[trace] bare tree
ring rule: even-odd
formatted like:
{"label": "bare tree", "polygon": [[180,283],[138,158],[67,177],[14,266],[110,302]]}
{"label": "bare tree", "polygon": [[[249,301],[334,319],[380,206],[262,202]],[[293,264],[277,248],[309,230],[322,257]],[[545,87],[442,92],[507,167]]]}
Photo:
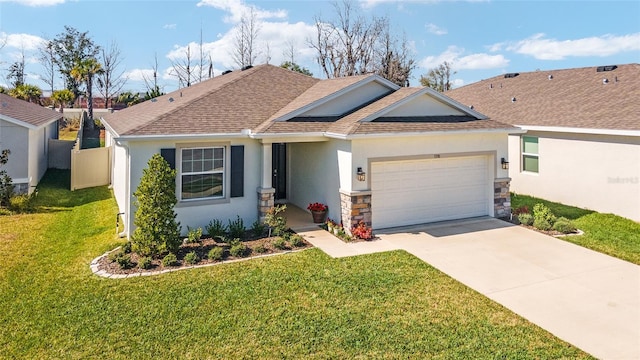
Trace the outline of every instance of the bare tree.
{"label": "bare tree", "polygon": [[44,69],[44,73],[39,76],[42,81],[50,87],[51,95],[54,91],[54,86],[56,75],[56,65],[55,60],[56,54],[51,41],[46,41],[39,47],[38,52],[38,59]]}
{"label": "bare tree", "polygon": [[12,87],[16,88],[20,86],[25,84],[25,58],[24,47],[22,47],[18,60],[11,64],[8,69],[7,81],[9,82]]}
{"label": "bare tree", "polygon": [[450,81],[451,76],[457,72],[453,71],[452,73],[452,64],[446,61],[434,68],[430,69],[428,73],[420,77],[420,82],[423,86],[430,87],[440,92],[444,92],[449,90],[453,87]]}
{"label": "bare tree", "polygon": [[334,77],[349,76],[374,72],[376,68],[376,48],[389,20],[382,17],[373,17],[368,20],[355,12],[353,1],[343,0],[342,4],[335,1],[334,5],[336,20],[328,21],[318,17],[314,18],[317,32],[316,40],[308,41],[309,45],[317,51],[316,60],[327,77]]}
{"label": "bare tree", "polygon": [[295,43],[292,39],[288,39],[285,44],[286,46],[284,50],[283,51],[283,57],[287,60],[284,62],[295,63],[296,47]]}
{"label": "bare tree", "polygon": [[104,72],[98,75],[98,88],[100,93],[105,99],[105,108],[109,108],[109,104],[113,102],[113,98],[123,87],[128,79],[124,74],[124,69],[121,69],[120,66],[123,60],[120,50],[115,41],[113,41],[110,46],[101,49],[100,57]]}
{"label": "bare tree", "polygon": [[235,47],[232,53],[233,58],[236,64],[241,68],[253,65],[258,55],[256,44],[258,36],[260,30],[260,26],[255,9],[251,7],[248,13],[244,14],[236,28]]}
{"label": "bare tree", "polygon": [[157,54],[158,53],[154,54],[154,65],[152,65],[153,74],[152,77],[154,79],[149,79],[147,76],[143,75],[143,80],[144,80],[147,91],[151,91],[155,89],[159,89],[158,78],[158,61]]}
{"label": "bare tree", "polygon": [[202,25],[200,31],[199,53],[199,57],[198,78],[198,82],[200,82],[204,80],[204,72],[205,62],[203,46],[203,34]]}
{"label": "bare tree", "polygon": [[184,55],[184,59],[171,60],[172,68],[170,74],[174,76],[178,79],[179,87],[187,87],[191,86],[192,80],[193,75],[194,77],[194,70],[192,64],[191,45],[189,44],[186,48]]}
{"label": "bare tree", "polygon": [[396,39],[391,33],[388,25],[383,34],[378,58],[381,60],[376,73],[388,80],[400,86],[409,86],[409,80],[411,72],[415,69],[416,65],[415,61],[411,55],[411,52],[407,43],[406,36],[403,36],[401,40]]}

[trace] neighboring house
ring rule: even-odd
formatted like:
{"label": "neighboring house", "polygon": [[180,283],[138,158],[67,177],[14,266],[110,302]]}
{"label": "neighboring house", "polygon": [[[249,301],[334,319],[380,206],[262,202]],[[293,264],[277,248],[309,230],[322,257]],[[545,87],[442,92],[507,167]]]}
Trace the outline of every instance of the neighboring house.
{"label": "neighboring house", "polygon": [[508,74],[491,78],[447,92],[448,96],[489,116],[494,120],[512,124],[527,131],[523,134],[509,136],[509,174],[512,179],[511,190],[517,193],[527,194],[567,204],[619,215],[640,222],[640,64],[620,65]]}
{"label": "neighboring house", "polygon": [[343,222],[347,229],[362,219],[375,229],[478,216],[507,216],[510,211],[507,172],[500,167],[500,159],[507,156],[507,135],[519,129],[492,120],[427,88],[402,88],[376,75],[320,80],[270,65],[262,65],[245,70],[232,72],[105,116],[103,122],[107,130],[106,145],[114,147],[112,185],[125,226],[124,236],[132,235],[135,210],[133,194],[152,154],[160,152],[177,171],[176,187],[178,200],[175,210],[183,227],[203,227],[213,219],[228,220],[240,216],[247,225],[263,216],[274,203],[285,202],[304,209],[313,201],[328,204],[330,218]]}
{"label": "neighboring house", "polygon": [[58,121],[62,118],[61,114],[53,110],[12,97],[5,94],[0,94],[0,150],[9,149],[11,153],[7,163],[3,167],[11,178],[15,187],[14,190],[19,193],[31,193],[48,168],[48,161],[49,139],[58,139]]}

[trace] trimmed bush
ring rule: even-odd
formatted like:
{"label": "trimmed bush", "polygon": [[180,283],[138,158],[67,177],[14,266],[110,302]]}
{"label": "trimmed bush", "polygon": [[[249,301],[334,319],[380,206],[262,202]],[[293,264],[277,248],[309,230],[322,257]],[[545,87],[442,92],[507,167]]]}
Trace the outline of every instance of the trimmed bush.
{"label": "trimmed bush", "polygon": [[187,243],[198,243],[201,241],[202,233],[202,228],[199,227],[195,229],[193,229],[187,226],[188,230],[187,241]]}
{"label": "trimmed bush", "polygon": [[9,208],[13,211],[19,213],[27,213],[33,211],[32,198],[30,195],[24,194],[20,194],[18,195],[14,195],[9,198]]}
{"label": "trimmed bush", "polygon": [[245,244],[242,243],[238,241],[233,244],[229,250],[230,254],[235,257],[245,257],[248,253],[248,249]]}
{"label": "trimmed bush", "polygon": [[200,259],[199,258],[195,251],[192,251],[185,255],[184,260],[186,263],[192,265],[198,263]]}
{"label": "trimmed bush", "polygon": [[518,220],[519,220],[521,224],[525,225],[530,226],[532,225],[534,220],[532,215],[528,213],[522,213],[518,215]]}
{"label": "trimmed bush", "polygon": [[252,234],[256,237],[260,237],[265,233],[267,226],[263,223],[258,220],[257,220],[252,224],[251,229]]}
{"label": "trimmed bush", "polygon": [[289,243],[294,247],[301,247],[305,245],[303,238],[299,235],[297,234],[295,234],[290,238]]}
{"label": "trimmed bush", "polygon": [[223,259],[224,257],[224,248],[216,246],[214,246],[208,253],[207,257],[211,260],[215,261],[219,261]]}
{"label": "trimmed bush", "polygon": [[246,230],[245,226],[244,225],[243,219],[238,215],[236,220],[235,221],[229,220],[228,231],[230,237],[235,239],[236,238],[243,238],[245,234]]}
{"label": "trimmed bush", "polygon": [[576,231],[576,227],[575,226],[569,219],[563,217],[559,217],[556,221],[553,226],[553,230],[566,234],[572,233]]}
{"label": "trimmed bush", "polygon": [[221,220],[218,219],[214,219],[209,222],[209,224],[205,227],[205,231],[206,229],[208,235],[215,240],[216,238],[225,236],[227,231],[227,226],[223,224]]}
{"label": "trimmed bush", "polygon": [[142,269],[150,269],[152,264],[152,258],[150,257],[141,257],[138,263],[138,267]]}
{"label": "trimmed bush", "polygon": [[272,241],[272,245],[277,249],[282,250],[286,249],[286,242],[282,237],[278,237]]}
{"label": "trimmed bush", "polygon": [[253,252],[254,251],[261,254],[266,252],[267,250],[264,245],[260,244],[253,248]]}
{"label": "trimmed bush", "polygon": [[162,260],[162,265],[166,267],[176,266],[178,265],[178,261],[176,255],[173,253],[168,253]]}
{"label": "trimmed bush", "polygon": [[128,254],[132,252],[132,245],[130,241],[126,241],[121,247],[121,249],[124,253]]}
{"label": "trimmed bush", "polygon": [[286,210],[286,205],[278,205],[269,209],[265,217],[265,222],[269,227],[269,235],[279,236],[286,232],[287,228],[286,219],[285,217],[278,215],[282,212]]}

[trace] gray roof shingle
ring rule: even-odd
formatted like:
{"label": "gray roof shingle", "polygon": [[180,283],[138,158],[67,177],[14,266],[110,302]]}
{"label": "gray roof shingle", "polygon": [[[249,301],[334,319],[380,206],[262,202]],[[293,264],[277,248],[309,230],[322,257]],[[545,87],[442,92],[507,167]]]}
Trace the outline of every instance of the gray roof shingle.
{"label": "gray roof shingle", "polygon": [[522,73],[510,78],[499,76],[484,80],[446,92],[446,95],[468,106],[474,105],[474,109],[498,121],[515,125],[624,130],[640,130],[640,64],[618,65],[614,71],[596,72],[597,67],[592,67]]}
{"label": "gray roof shingle", "polygon": [[37,128],[62,118],[62,114],[54,110],[43,107],[23,100],[17,99],[5,94],[0,94],[0,115],[22,122],[26,125]]}

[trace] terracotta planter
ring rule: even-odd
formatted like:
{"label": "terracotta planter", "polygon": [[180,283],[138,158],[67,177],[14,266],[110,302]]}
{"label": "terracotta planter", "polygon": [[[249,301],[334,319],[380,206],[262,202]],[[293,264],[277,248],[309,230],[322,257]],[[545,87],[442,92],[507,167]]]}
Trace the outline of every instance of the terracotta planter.
{"label": "terracotta planter", "polygon": [[314,223],[324,223],[326,218],[327,212],[328,211],[311,211]]}

